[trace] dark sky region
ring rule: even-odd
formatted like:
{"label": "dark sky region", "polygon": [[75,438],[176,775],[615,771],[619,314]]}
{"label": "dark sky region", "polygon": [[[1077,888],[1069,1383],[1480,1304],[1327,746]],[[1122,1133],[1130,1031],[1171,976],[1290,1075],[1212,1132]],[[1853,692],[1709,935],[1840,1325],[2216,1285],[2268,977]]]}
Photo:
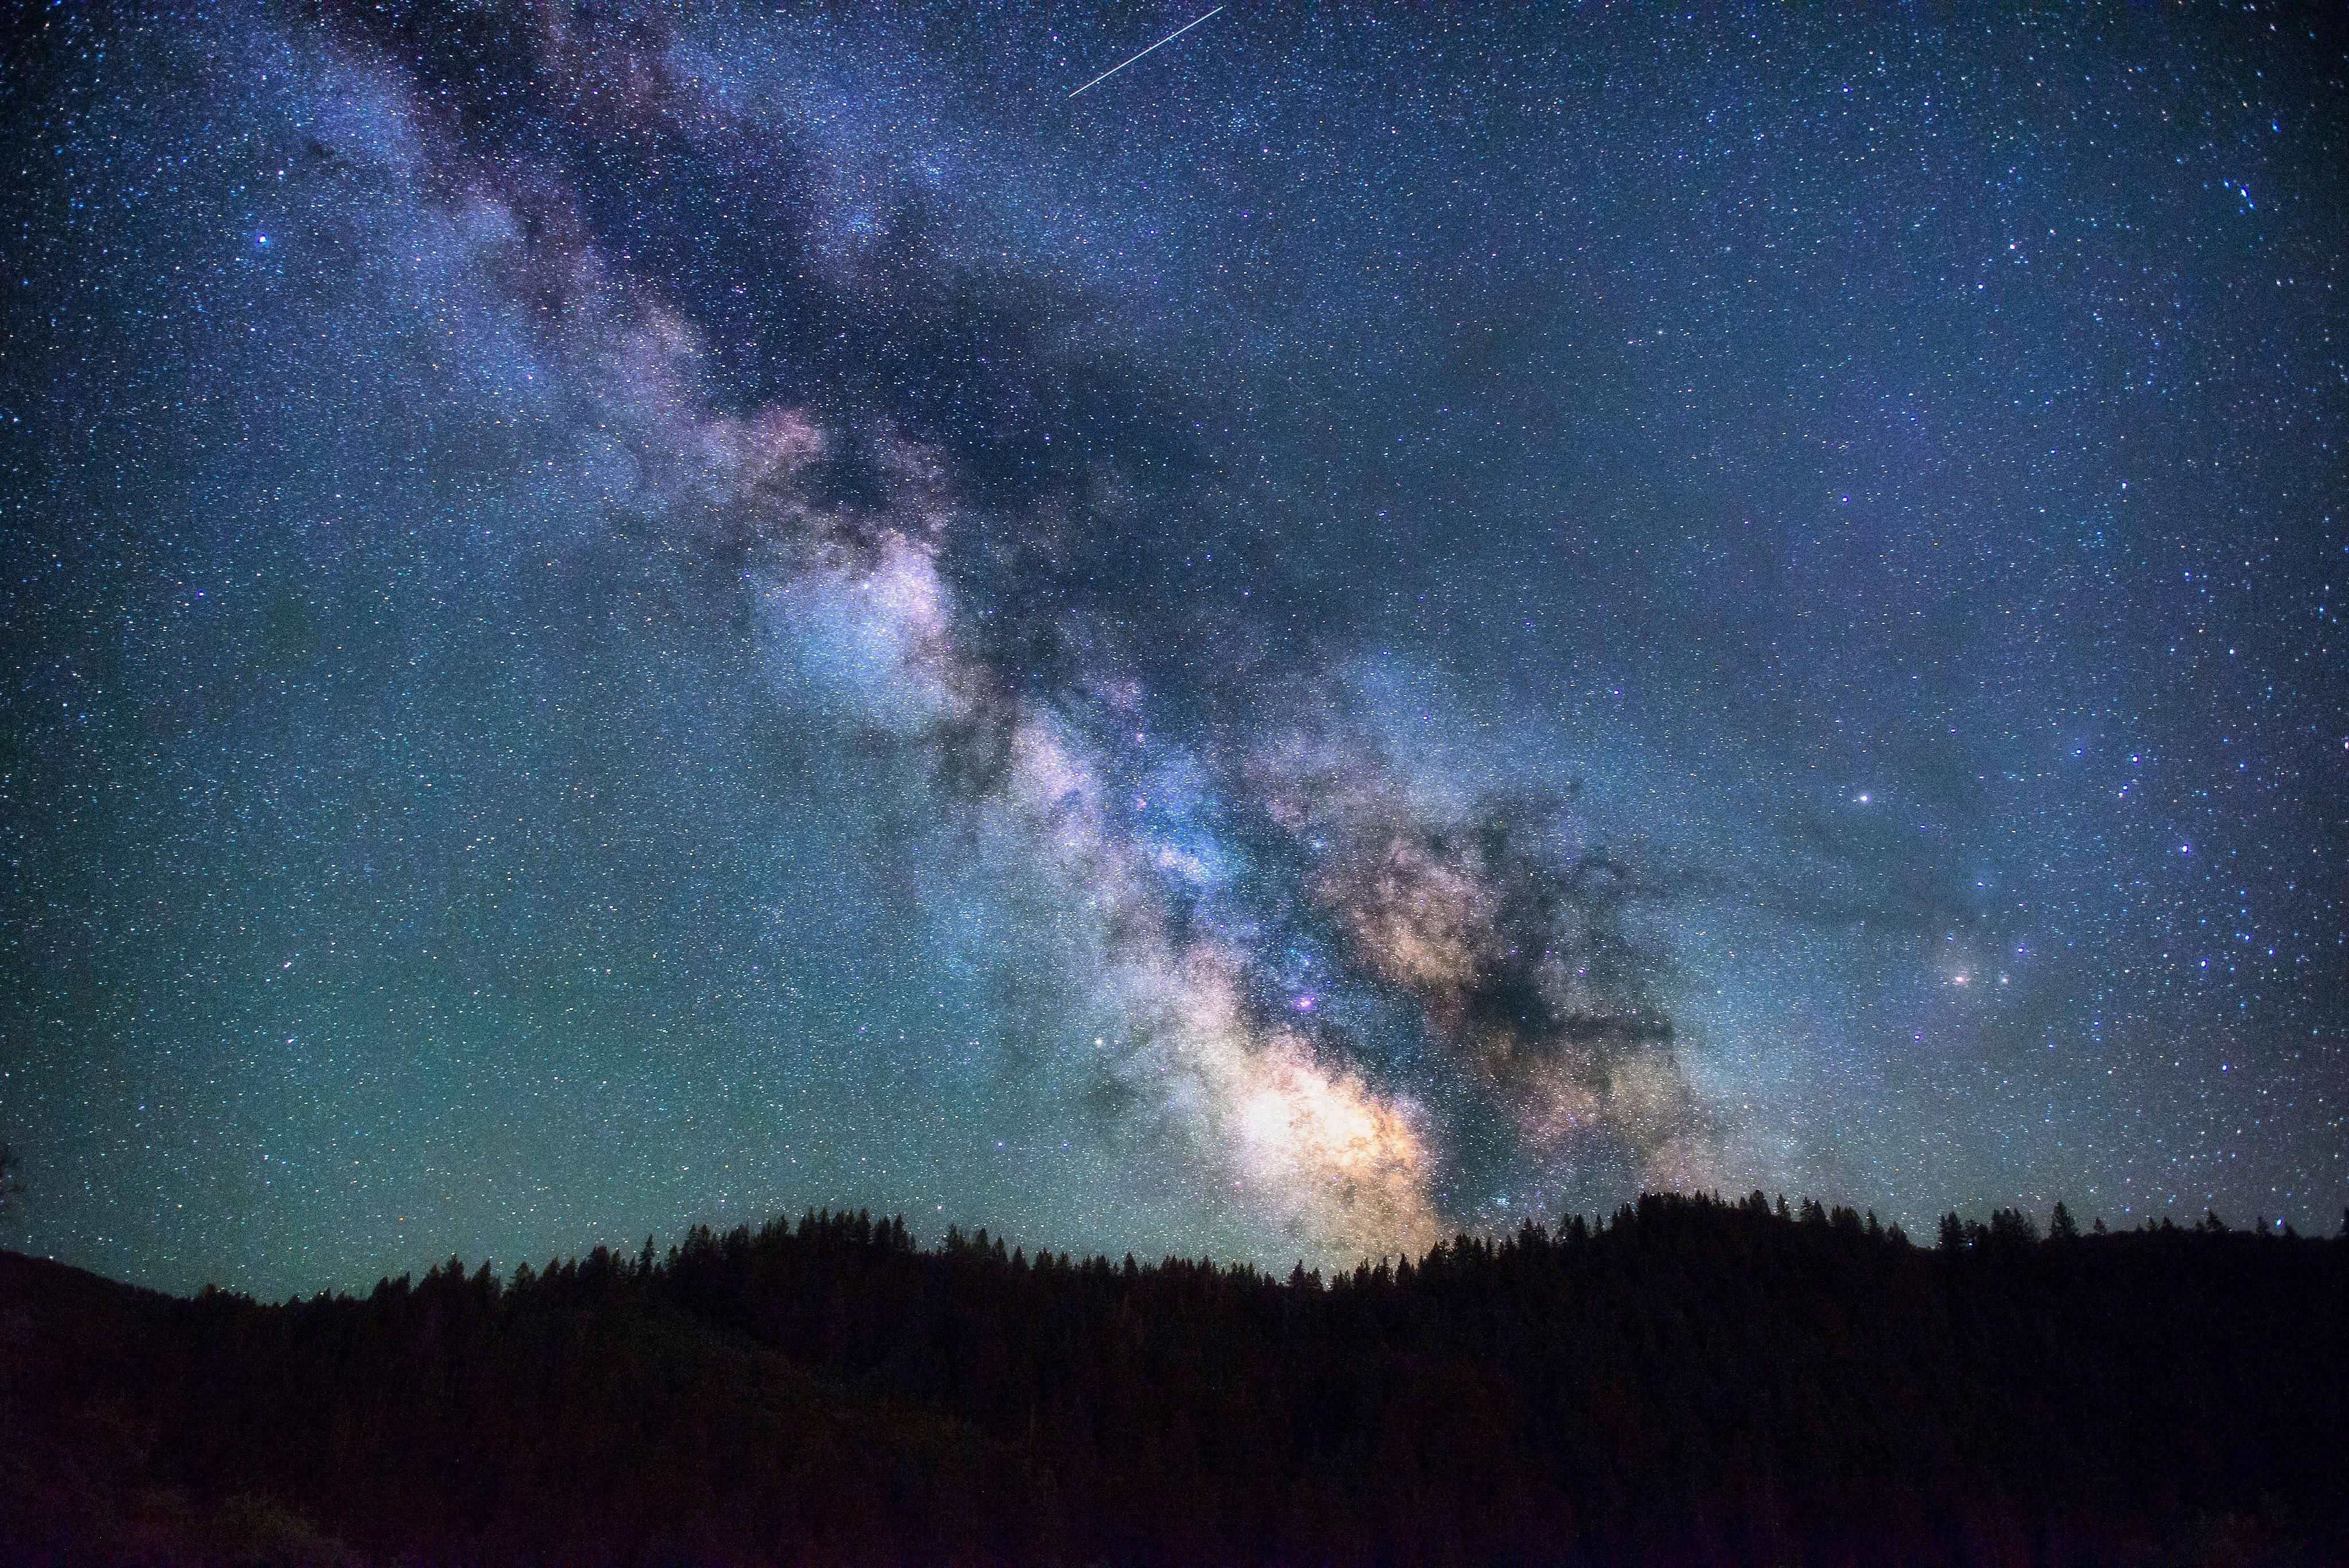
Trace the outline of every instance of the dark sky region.
{"label": "dark sky region", "polygon": [[5,1242],[163,1287],[352,1288],[455,1252],[512,1262],[832,1203],[1069,1249],[1340,1262],[1669,1187],[1809,1192],[1920,1227],[1949,1207],[2334,1224],[2349,1194],[2349,490],[2344,466],[2349,62],[2337,8],[2109,7],[1977,22],[1963,9],[1236,5],[1081,96],[1071,89],[1196,14],[1168,7],[452,7],[330,4],[28,13],[0,88],[6,307],[0,414],[7,678],[0,693],[0,1123],[28,1182]]}

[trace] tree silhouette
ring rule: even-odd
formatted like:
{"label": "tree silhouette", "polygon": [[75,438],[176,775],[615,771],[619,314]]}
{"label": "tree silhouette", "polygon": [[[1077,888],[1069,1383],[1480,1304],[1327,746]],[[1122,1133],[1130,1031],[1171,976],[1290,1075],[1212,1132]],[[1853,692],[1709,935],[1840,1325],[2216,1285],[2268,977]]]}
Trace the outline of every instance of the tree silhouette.
{"label": "tree silhouette", "polygon": [[1843,1205],[1650,1194],[1603,1217],[1452,1238],[1417,1257],[1328,1271],[1061,1255],[983,1231],[919,1247],[898,1219],[829,1211],[567,1262],[498,1274],[455,1258],[368,1293],[265,1304],[214,1291],[181,1302],[0,1251],[0,1562],[418,1561],[999,1563],[1545,1563],[2162,1562],[2165,1541],[2255,1540],[2261,1561],[2349,1561],[2349,1368],[2332,1349],[2349,1323],[2349,1245],[2168,1223],[2084,1237],[2060,1207],[2043,1241],[2018,1211],[1944,1220],[1936,1252]]}

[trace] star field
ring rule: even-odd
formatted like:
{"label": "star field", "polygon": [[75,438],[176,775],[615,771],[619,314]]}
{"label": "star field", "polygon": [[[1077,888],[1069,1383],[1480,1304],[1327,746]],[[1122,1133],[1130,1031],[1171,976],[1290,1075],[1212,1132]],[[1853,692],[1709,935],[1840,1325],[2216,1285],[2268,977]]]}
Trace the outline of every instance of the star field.
{"label": "star field", "polygon": [[2344,265],[2349,59],[2339,27],[2256,9],[2026,20],[1233,7],[1071,101],[1066,93],[1194,13],[920,7],[884,15],[231,7],[23,27],[7,73],[0,730],[0,1123],[28,1186],[4,1242],[160,1286],[347,1287],[457,1252],[512,1262],[825,1203],[991,1229],[1058,1249],[1341,1261],[1662,1187],[1811,1192],[1923,1231],[1950,1207],[2333,1224],[2349,1196],[2349,684]]}

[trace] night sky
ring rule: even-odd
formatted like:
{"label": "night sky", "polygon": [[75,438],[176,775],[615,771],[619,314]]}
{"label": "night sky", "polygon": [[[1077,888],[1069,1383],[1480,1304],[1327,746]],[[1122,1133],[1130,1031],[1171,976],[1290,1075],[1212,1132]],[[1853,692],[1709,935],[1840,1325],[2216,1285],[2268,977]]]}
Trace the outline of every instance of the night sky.
{"label": "night sky", "polygon": [[0,1241],[167,1288],[356,1288],[454,1252],[511,1263],[830,1203],[1069,1250],[1344,1262],[1666,1188],[1807,1192],[1926,1231],[1946,1208],[2335,1225],[2349,1196],[2349,54],[2337,9],[2119,8],[1976,26],[1956,7],[1869,14],[1236,5],[1074,99],[1071,91],[1206,7],[679,11],[326,5],[18,23],[0,96],[6,306],[0,372],[0,1123],[27,1188]]}

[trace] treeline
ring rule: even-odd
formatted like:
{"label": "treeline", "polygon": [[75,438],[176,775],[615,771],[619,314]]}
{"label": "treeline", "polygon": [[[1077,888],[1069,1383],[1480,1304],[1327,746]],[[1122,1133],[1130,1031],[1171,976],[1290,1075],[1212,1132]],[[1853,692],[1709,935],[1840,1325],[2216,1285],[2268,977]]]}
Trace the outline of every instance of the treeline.
{"label": "treeline", "polygon": [[1284,1277],[1204,1262],[1030,1256],[981,1232],[919,1248],[900,1220],[811,1213],[798,1220],[496,1274],[456,1261],[368,1294],[266,1304],[218,1292],[175,1301],[32,1260],[0,1254],[0,1557],[9,1561],[727,1563],[2339,1563],[2349,1548],[2349,1243],[2201,1225],[2083,1234],[2060,1209],[2044,1235],[2020,1213],[1945,1221],[1928,1249],[1855,1211],[1749,1199],[1649,1196],[1601,1220],[1455,1240],[1412,1261]]}

